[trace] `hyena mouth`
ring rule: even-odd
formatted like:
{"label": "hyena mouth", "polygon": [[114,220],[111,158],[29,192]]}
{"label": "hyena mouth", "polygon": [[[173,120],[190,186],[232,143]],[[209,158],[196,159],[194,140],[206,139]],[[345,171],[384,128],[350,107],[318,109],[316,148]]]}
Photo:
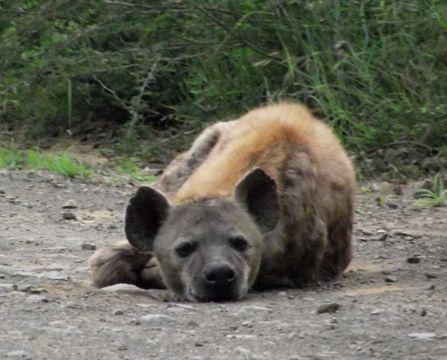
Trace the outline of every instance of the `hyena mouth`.
{"label": "hyena mouth", "polygon": [[231,302],[239,300],[243,295],[238,292],[232,291],[224,291],[216,293],[208,294],[198,294],[191,288],[188,292],[188,299],[199,302]]}

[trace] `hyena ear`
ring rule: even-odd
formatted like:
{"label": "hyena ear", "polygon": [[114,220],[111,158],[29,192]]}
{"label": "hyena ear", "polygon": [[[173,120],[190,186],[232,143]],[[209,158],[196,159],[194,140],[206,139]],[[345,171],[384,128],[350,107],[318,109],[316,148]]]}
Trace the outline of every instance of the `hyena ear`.
{"label": "hyena ear", "polygon": [[125,222],[125,232],[128,240],[131,245],[139,250],[146,252],[152,250],[154,240],[160,228],[168,215],[170,206],[168,200],[164,195],[150,187],[140,187],[135,195],[131,199],[126,211]]}
{"label": "hyena ear", "polygon": [[237,201],[242,204],[252,217],[260,229],[263,234],[274,229],[279,219],[280,211],[276,184],[274,180],[267,175],[262,169],[257,168],[244,177],[237,185],[235,189],[235,196]]}

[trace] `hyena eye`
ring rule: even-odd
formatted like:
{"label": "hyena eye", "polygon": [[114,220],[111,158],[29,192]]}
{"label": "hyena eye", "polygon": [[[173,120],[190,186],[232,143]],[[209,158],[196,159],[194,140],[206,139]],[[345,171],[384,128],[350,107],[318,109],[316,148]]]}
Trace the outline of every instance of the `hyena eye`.
{"label": "hyena eye", "polygon": [[183,243],[182,243],[175,248],[175,251],[178,256],[182,258],[185,258],[192,254],[195,250],[196,250],[197,246],[195,243],[185,242]]}
{"label": "hyena eye", "polygon": [[230,245],[236,250],[241,252],[246,250],[248,247],[249,246],[247,240],[241,236],[237,236],[237,237],[230,238]]}

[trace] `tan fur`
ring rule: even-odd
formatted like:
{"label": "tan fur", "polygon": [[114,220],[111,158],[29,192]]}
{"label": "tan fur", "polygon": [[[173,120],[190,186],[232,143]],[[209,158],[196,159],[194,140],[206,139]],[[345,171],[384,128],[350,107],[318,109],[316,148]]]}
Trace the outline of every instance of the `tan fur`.
{"label": "tan fur", "polygon": [[[328,127],[319,120],[313,117],[305,107],[292,103],[282,103],[253,110],[239,119],[237,125],[227,129],[226,136],[222,136],[204,161],[172,197],[172,201],[177,204],[197,200],[202,198],[225,197],[231,197],[235,185],[248,170],[255,167],[261,167],[274,179],[280,184],[278,180],[280,172],[288,155],[288,149],[295,147],[302,147],[308,155],[316,168],[319,181],[337,187],[353,189],[354,185],[354,170],[342,147]],[[321,204],[328,220],[335,215],[332,209],[335,205],[325,193],[332,186],[322,186]]]}

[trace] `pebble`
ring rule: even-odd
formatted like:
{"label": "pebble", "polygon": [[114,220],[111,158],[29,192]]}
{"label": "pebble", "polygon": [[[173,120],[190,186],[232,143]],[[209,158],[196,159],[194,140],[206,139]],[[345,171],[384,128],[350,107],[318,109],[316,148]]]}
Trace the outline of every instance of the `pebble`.
{"label": "pebble", "polygon": [[28,359],[32,359],[31,355],[25,351],[21,350],[16,350],[8,353],[6,355],[7,358],[11,358]]}
{"label": "pebble", "polygon": [[66,211],[62,213],[62,217],[66,220],[77,220],[77,218],[75,214],[73,212],[69,211]]}
{"label": "pebble", "polygon": [[30,295],[26,300],[26,302],[31,303],[47,303],[48,301],[48,300],[45,296],[39,295]]}
{"label": "pebble", "polygon": [[83,250],[96,250],[96,245],[86,243],[82,243],[81,248]]}
{"label": "pebble", "polygon": [[330,313],[334,313],[340,309],[341,307],[341,305],[337,303],[330,303],[328,304],[324,304],[319,307],[316,312],[317,314]]}
{"label": "pebble", "polygon": [[373,310],[371,313],[370,311],[370,315],[378,315],[384,312],[382,311],[384,310],[378,309]]}
{"label": "pebble", "polygon": [[140,317],[140,321],[143,323],[155,324],[159,325],[164,324],[171,323],[175,322],[175,319],[169,316],[168,316],[161,314],[148,314]]}
{"label": "pebble", "polygon": [[113,315],[124,315],[124,312],[122,310],[118,309],[114,311],[113,310]]}
{"label": "pebble", "polygon": [[407,258],[407,262],[411,264],[415,264],[420,263],[420,258],[415,256],[411,257],[409,257]]}
{"label": "pebble", "polygon": [[438,275],[433,273],[425,273],[425,275],[427,278],[428,279],[433,279],[438,277]]}
{"label": "pebble", "polygon": [[436,337],[436,335],[435,333],[427,332],[422,332],[418,333],[410,333],[408,336],[417,340],[426,340],[431,339]]}
{"label": "pebble", "polygon": [[425,286],[425,290],[433,290],[437,287],[433,284],[429,284],[426,288]]}
{"label": "pebble", "polygon": [[6,293],[11,292],[17,290],[17,285],[15,284],[0,284],[0,293]]}
{"label": "pebble", "polygon": [[0,195],[4,195],[5,194],[5,190],[1,189],[0,190]]}
{"label": "pebble", "polygon": [[66,201],[62,206],[63,209],[76,209],[77,207],[77,205],[75,201],[76,200],[70,199]]}
{"label": "pebble", "polygon": [[147,291],[137,287],[133,285],[121,283],[109,286],[99,289],[99,291],[122,293],[126,293],[131,294],[129,293],[136,294],[147,294]]}
{"label": "pebble", "polygon": [[389,283],[393,283],[398,281],[398,278],[394,276],[386,276],[385,278],[385,282]]}

